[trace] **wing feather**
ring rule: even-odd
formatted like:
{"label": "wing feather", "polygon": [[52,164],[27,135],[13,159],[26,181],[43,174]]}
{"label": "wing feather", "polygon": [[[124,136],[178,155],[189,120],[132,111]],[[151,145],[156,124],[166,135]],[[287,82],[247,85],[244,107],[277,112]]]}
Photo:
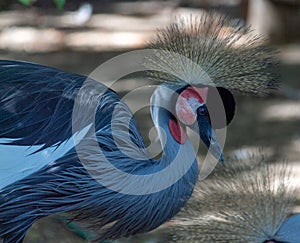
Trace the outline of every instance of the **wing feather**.
{"label": "wing feather", "polygon": [[[17,179],[12,181],[7,178],[14,178],[21,179],[48,164],[53,163],[73,149],[83,138],[90,136],[91,132],[95,134],[99,146],[108,158],[118,163],[115,158],[133,159],[139,159],[145,162],[149,160],[150,156],[145,149],[144,143],[131,112],[129,108],[114,91],[99,82],[77,74],[67,73],[56,69],[35,64],[17,61],[0,61],[0,168],[10,165],[8,170],[0,172],[0,188]],[[111,124],[113,120],[117,124],[112,132]],[[131,158],[128,158],[128,150]],[[84,148],[88,151],[91,148]],[[123,150],[119,150],[121,145]]]}

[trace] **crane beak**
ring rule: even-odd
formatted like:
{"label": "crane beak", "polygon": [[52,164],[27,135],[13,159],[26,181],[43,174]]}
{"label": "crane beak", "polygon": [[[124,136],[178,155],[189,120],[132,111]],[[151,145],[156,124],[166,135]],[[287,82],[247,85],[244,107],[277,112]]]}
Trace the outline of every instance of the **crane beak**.
{"label": "crane beak", "polygon": [[200,137],[209,150],[209,151],[222,165],[224,162],[224,157],[222,149],[218,141],[218,138],[216,133],[215,130],[213,130],[210,124],[208,125],[207,125],[203,128],[200,129]]}
{"label": "crane beak", "polygon": [[201,139],[207,147],[209,151],[212,155],[214,157],[222,164],[224,163],[224,157],[221,145],[220,145],[217,134],[210,124],[210,121],[208,116],[198,116],[197,118],[197,122],[190,126],[190,128],[194,131],[199,134]]}

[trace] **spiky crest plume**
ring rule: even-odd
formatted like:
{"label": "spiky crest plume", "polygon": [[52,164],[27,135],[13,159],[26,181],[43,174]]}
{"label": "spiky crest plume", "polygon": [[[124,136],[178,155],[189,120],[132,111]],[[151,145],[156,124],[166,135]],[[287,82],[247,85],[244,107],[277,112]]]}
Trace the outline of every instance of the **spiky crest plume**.
{"label": "spiky crest plume", "polygon": [[163,230],[169,231],[172,236],[170,242],[192,242],[196,243],[205,242],[224,242],[238,243],[242,242],[261,243],[272,239],[281,225],[291,212],[295,201],[294,190],[289,184],[289,171],[285,165],[270,165],[262,162],[251,167],[245,167],[244,162],[236,162],[234,167],[227,168],[225,171],[214,174],[212,178],[199,182],[198,187],[196,188],[192,198],[188,203],[183,211],[178,215],[177,219],[173,221],[174,225]]}
{"label": "spiky crest plume", "polygon": [[231,21],[228,17],[222,16],[216,13],[205,13],[201,17],[179,18],[167,28],[159,30],[156,38],[150,42],[150,48],[154,49],[155,54],[150,57],[146,57],[145,65],[150,69],[154,69],[157,71],[149,71],[149,76],[156,81],[164,82],[187,83],[195,85],[206,85],[221,86],[228,89],[248,93],[263,94],[267,93],[276,86],[275,78],[270,68],[276,63],[273,49],[263,44],[263,40],[260,36],[254,35],[249,27],[245,27],[238,22]]}

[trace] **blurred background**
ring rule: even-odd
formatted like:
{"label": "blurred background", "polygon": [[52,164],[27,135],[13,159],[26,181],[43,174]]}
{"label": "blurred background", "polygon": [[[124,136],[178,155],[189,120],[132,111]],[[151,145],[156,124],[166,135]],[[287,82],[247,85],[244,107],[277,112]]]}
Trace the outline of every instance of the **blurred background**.
{"label": "blurred background", "polygon": [[[228,128],[225,149],[225,155],[236,155],[242,157],[249,152],[263,148],[270,162],[287,161],[293,167],[295,184],[300,185],[300,0],[183,0],[155,1],[101,0],[85,1],[81,0],[51,1],[36,0],[32,1],[20,1],[0,0],[0,58],[30,61],[58,68],[67,71],[87,75],[108,59],[127,51],[146,47],[147,43],[154,35],[157,28],[167,26],[177,16],[201,15],[204,11],[212,9],[223,13],[252,26],[254,33],[265,35],[267,42],[277,48],[279,61],[278,71],[281,83],[280,88],[269,97],[259,97],[237,96],[237,109],[235,119]],[[60,220],[53,216],[35,223],[28,233],[25,242],[84,242],[84,240],[70,231]],[[149,80],[129,77],[119,81],[113,88],[122,95],[135,88],[150,82]],[[149,145],[149,131],[152,126],[149,116],[149,109],[145,108],[136,113],[136,117],[144,138]],[[133,102],[139,103],[138,97]]]}

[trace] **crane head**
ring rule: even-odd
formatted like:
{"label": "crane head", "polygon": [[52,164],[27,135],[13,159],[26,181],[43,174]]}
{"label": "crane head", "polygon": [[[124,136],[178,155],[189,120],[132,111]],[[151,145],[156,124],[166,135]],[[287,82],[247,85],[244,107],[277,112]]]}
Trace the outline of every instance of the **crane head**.
{"label": "crane head", "polygon": [[230,123],[233,118],[235,110],[235,101],[232,94],[227,89],[220,87],[196,87],[188,85],[182,90],[180,90],[176,103],[175,108],[177,118],[183,125],[188,126],[199,134],[201,139],[210,150],[213,156],[221,162],[223,162],[223,156],[222,149],[218,141],[218,138],[215,129],[220,129],[225,127]]}

